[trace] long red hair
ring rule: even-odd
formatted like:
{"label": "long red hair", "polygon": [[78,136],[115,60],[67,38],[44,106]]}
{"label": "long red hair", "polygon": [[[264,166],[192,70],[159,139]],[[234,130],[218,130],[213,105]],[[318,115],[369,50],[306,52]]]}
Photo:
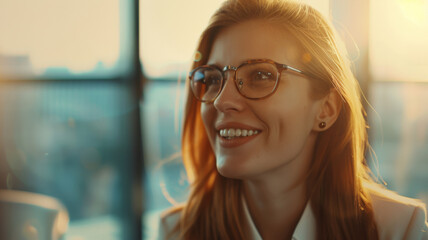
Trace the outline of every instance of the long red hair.
{"label": "long red hair", "polygon": [[[365,118],[361,102],[359,85],[352,73],[345,49],[340,44],[332,28],[319,12],[307,5],[291,1],[271,0],[230,0],[225,2],[212,17],[209,25],[201,36],[197,50],[201,55],[201,59],[193,64],[192,69],[206,63],[214,40],[220,31],[232,25],[251,19],[263,19],[286,29],[296,37],[304,49],[306,58],[305,70],[324,80],[312,81],[313,95],[325,95],[330,88],[334,88],[341,97],[343,102],[340,114],[334,125],[318,135],[313,158],[307,181],[307,188],[316,220],[318,239],[378,239],[370,197],[364,184],[373,182],[369,176],[364,156],[368,144]],[[207,136],[200,114],[201,103],[195,100],[190,90],[188,90],[182,139],[182,154],[184,163],[191,185],[191,193],[185,205],[179,209],[181,218],[171,234],[179,234],[181,239],[248,239],[241,201],[241,184],[239,180],[225,178],[219,174],[216,168],[215,157]]]}

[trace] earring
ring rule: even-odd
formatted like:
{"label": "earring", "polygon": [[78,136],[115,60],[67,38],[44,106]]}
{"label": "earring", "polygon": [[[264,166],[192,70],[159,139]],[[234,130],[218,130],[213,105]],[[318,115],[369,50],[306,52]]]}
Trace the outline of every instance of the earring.
{"label": "earring", "polygon": [[321,122],[320,124],[319,122],[319,127],[322,129],[326,127],[326,122]]}

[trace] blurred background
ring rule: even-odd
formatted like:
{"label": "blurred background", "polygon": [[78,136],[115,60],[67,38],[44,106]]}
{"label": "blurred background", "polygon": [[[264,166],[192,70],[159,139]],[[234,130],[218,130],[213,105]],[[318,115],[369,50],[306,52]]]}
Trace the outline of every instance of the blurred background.
{"label": "blurred background", "polygon": [[[68,211],[69,223],[64,239],[76,240],[97,239],[155,239],[159,214],[162,210],[186,199],[188,183],[180,159],[180,131],[184,93],[184,80],[190,65],[199,35],[207,24],[209,17],[223,1],[219,0],[198,1],[150,0],[80,0],[68,1],[46,0],[0,0],[0,189],[18,190],[49,196],[59,200]],[[376,155],[368,154],[369,163],[381,182],[385,182],[388,188],[409,197],[419,198],[428,204],[428,73],[428,0],[301,0],[314,6],[332,20],[339,34],[345,41],[355,73],[370,104],[366,104],[370,126],[370,141]]]}

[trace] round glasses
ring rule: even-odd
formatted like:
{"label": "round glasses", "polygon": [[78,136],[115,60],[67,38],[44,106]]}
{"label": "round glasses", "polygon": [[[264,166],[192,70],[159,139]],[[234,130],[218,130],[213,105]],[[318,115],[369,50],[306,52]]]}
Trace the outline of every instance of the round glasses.
{"label": "round glasses", "polygon": [[282,70],[290,70],[295,73],[305,75],[312,78],[317,78],[314,76],[292,67],[285,64],[281,64],[268,59],[247,60],[237,67],[231,66],[226,66],[222,69],[214,65],[203,65],[189,72],[190,86],[196,99],[202,102],[213,102],[219,95],[223,88],[225,80],[225,73],[230,70],[234,71],[233,79],[238,92],[243,96],[249,99],[263,99],[273,94],[277,89]]}

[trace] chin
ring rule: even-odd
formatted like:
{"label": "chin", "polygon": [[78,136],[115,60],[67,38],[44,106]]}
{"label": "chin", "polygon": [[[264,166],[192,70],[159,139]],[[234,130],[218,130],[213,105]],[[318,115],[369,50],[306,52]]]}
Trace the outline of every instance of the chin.
{"label": "chin", "polygon": [[227,178],[236,179],[241,179],[237,173],[233,171],[226,170],[223,168],[219,168],[217,169],[220,175]]}
{"label": "chin", "polygon": [[234,179],[242,179],[247,178],[245,177],[249,175],[249,173],[246,169],[242,164],[226,163],[221,164],[217,163],[217,171],[220,172],[218,173],[224,177]]}

